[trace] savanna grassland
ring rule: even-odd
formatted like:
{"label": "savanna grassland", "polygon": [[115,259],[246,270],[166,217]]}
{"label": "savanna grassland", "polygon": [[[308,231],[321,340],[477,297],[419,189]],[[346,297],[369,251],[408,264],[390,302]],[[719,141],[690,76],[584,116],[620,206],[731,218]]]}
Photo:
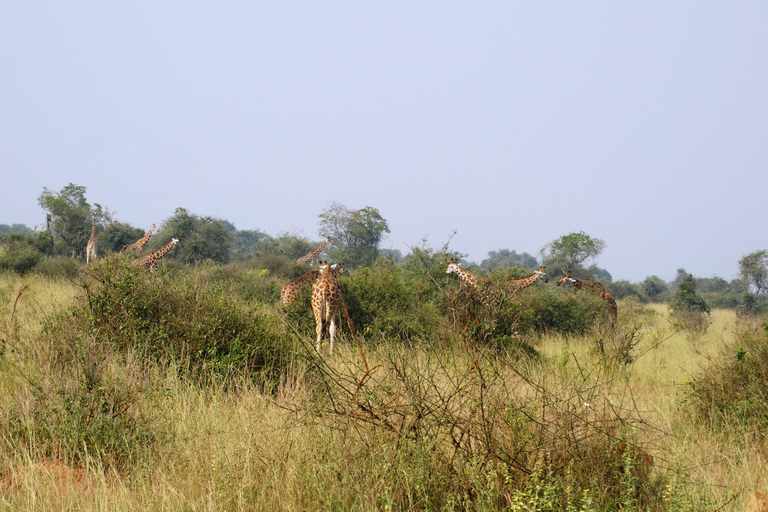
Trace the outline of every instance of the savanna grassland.
{"label": "savanna grassland", "polygon": [[665,304],[645,305],[631,298],[619,302],[619,325],[611,330],[603,303],[543,282],[493,304],[482,303],[445,270],[447,256],[425,253],[420,260],[399,266],[383,260],[339,279],[347,313],[341,316],[334,354],[317,353],[308,290],[287,310],[279,305],[280,286],[305,270],[278,257],[222,266],[206,265],[190,268],[170,262],[154,276],[114,255],[56,277],[43,274],[0,273],[0,504],[4,510],[601,510],[742,510],[752,490],[768,491],[765,376],[768,340],[762,320],[721,309],[693,317],[671,314]]}

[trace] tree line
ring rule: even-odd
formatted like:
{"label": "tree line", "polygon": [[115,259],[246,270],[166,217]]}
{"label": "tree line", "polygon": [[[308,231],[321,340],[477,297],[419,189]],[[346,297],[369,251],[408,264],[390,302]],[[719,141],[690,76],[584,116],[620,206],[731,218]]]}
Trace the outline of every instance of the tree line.
{"label": "tree line", "polygon": [[[492,250],[480,264],[463,261],[464,267],[485,273],[503,272],[516,279],[541,266],[546,266],[550,278],[558,278],[566,270],[583,279],[600,281],[617,300],[633,297],[643,302],[671,302],[680,285],[704,301],[708,308],[738,308],[752,313],[768,309],[768,250],[759,250],[744,256],[738,261],[739,275],[730,282],[720,277],[695,278],[680,267],[671,283],[653,275],[636,284],[623,280],[614,281],[609,271],[596,265],[595,261],[605,248],[606,243],[581,231],[566,234],[548,243],[536,256],[507,249]],[[59,191],[44,188],[37,201],[46,215],[46,229],[33,230],[22,224],[0,224],[0,269],[10,269],[22,273],[30,271],[45,257],[66,257],[78,260],[84,259],[86,246],[91,233],[91,218],[95,213],[100,255],[119,251],[145,234],[146,229],[115,220],[115,215],[99,203],[90,203],[86,197],[86,187],[70,183]],[[257,229],[240,231],[229,221],[208,216],[200,216],[180,207],[160,224],[159,232],[150,239],[147,250],[158,249],[174,236],[182,241],[182,246],[169,257],[191,265],[210,261],[221,264],[251,260],[271,255],[281,255],[292,261],[316,247],[319,243],[291,232],[272,236]],[[381,250],[380,245],[390,226],[375,207],[368,206],[355,211],[337,202],[331,202],[319,215],[319,236],[333,240],[324,253],[334,261],[344,262],[348,268],[368,267],[380,256],[391,258],[396,262],[402,259],[400,251]]]}

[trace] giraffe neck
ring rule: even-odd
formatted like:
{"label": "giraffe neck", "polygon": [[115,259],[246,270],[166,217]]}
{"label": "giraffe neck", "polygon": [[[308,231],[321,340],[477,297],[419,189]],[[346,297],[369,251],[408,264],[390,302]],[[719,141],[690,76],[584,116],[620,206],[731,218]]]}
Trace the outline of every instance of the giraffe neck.
{"label": "giraffe neck", "polygon": [[537,271],[530,275],[523,278],[515,279],[511,280],[512,284],[520,288],[521,289],[526,288],[532,285],[541,276],[541,272]]}
{"label": "giraffe neck", "polygon": [[91,239],[94,240],[96,239],[96,214],[92,215],[92,224]]}
{"label": "giraffe neck", "polygon": [[172,248],[177,242],[177,240],[173,238],[170,242],[163,247],[154,252],[154,256],[158,259],[159,259],[165,256]]}
{"label": "giraffe neck", "polygon": [[326,245],[330,242],[330,239],[326,239],[315,249],[303,257],[299,258],[296,263],[309,263],[310,265],[314,265],[316,261],[317,257],[322,251]]}
{"label": "giraffe neck", "polygon": [[479,280],[478,276],[475,275],[464,269],[460,267],[456,266],[456,269],[454,270],[457,274],[464,282],[473,287],[477,288],[478,286]]}
{"label": "giraffe neck", "polygon": [[145,235],[136,242],[136,244],[140,244],[142,246],[147,243],[156,227],[152,226],[149,230]]}

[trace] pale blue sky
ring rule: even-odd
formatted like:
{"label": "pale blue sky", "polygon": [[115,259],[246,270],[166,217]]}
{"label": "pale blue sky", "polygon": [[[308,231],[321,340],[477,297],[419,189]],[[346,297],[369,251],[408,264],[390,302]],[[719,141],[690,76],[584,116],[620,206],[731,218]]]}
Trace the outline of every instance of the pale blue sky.
{"label": "pale blue sky", "polygon": [[597,263],[618,279],[641,280],[652,273],[669,280],[681,266],[700,277],[735,277],[740,256],[767,247],[768,207],[768,3],[715,1],[628,2],[143,2],[2,2],[0,12],[0,223],[43,224],[44,216],[36,201],[44,186],[57,191],[70,182],[87,187],[87,198],[111,209],[119,220],[143,228],[166,219],[180,206],[196,214],[227,219],[241,229],[259,229],[274,236],[289,231],[318,241],[318,214],[333,200],[352,208],[377,207],[392,229],[383,246],[407,251],[426,237],[428,245],[439,249],[456,229],[450,248],[479,263],[489,251],[505,248],[536,255],[546,243],[570,232],[581,230],[608,243]]}

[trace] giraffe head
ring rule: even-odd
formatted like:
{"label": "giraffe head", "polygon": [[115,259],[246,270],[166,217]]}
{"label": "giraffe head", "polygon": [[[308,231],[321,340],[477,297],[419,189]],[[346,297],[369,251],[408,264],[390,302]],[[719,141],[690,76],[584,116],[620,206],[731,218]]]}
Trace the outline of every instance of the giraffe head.
{"label": "giraffe head", "polygon": [[540,265],[540,269],[536,273],[539,277],[541,279],[545,282],[543,283],[548,283],[548,278],[546,274],[545,267]]}
{"label": "giraffe head", "polygon": [[337,265],[333,265],[332,268],[337,271],[335,273],[340,274],[348,277],[350,274],[344,263],[341,263]]}
{"label": "giraffe head", "polygon": [[570,271],[566,271],[562,278],[557,282],[557,286],[560,286],[562,283],[567,282],[571,283],[574,281],[571,277],[571,271],[569,270]]}
{"label": "giraffe head", "polygon": [[153,224],[149,230],[150,234],[154,232],[154,233],[158,233],[159,231],[155,224]]}
{"label": "giraffe head", "polygon": [[459,266],[458,259],[451,259],[445,272],[447,274],[455,272],[458,273],[460,272],[460,268]]}

